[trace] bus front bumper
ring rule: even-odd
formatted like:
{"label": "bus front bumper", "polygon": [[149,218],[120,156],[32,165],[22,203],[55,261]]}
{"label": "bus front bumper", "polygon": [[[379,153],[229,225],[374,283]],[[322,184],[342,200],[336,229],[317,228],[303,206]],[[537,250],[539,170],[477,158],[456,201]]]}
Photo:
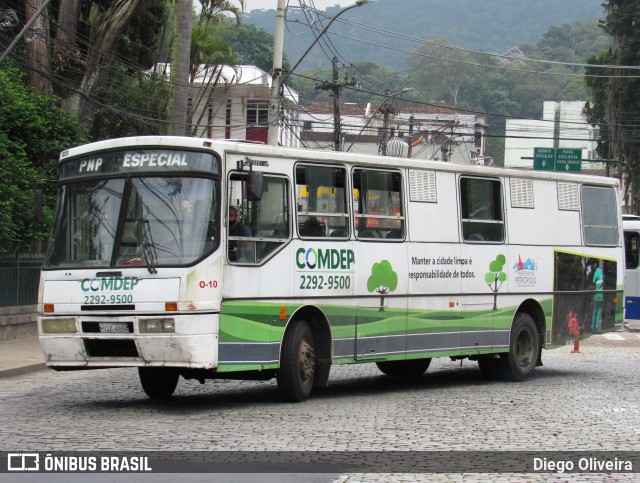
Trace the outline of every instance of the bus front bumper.
{"label": "bus front bumper", "polygon": [[[39,337],[47,366],[64,369],[119,367],[160,366],[200,369],[213,369],[217,367],[218,355],[218,314],[190,314],[186,316],[177,315],[170,318],[158,319],[139,317],[70,317],[66,316],[38,318]],[[165,327],[157,327],[156,320],[165,320]],[[154,320],[153,324],[147,324],[148,320]]]}

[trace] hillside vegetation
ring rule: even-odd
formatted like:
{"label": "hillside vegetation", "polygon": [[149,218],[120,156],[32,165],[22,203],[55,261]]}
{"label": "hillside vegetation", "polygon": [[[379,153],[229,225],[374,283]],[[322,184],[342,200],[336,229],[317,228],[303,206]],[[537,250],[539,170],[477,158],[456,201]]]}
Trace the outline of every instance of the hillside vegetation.
{"label": "hillside vegetation", "polygon": [[[551,26],[570,24],[580,21],[599,19],[603,17],[602,0],[487,0],[480,2],[476,0],[457,0],[450,2],[434,0],[379,0],[348,11],[331,26],[330,40],[340,54],[351,62],[367,60],[392,69],[405,69],[407,52],[419,47],[421,40],[443,38],[452,45],[488,52],[504,52],[511,48],[525,44],[535,44]],[[313,41],[313,37],[308,28],[310,17],[299,10],[289,8],[285,36],[285,51],[291,61],[296,61]],[[252,24],[273,34],[275,27],[275,10],[254,10],[243,17],[243,23]],[[317,46],[301,65],[302,71],[331,66],[330,62]],[[334,15],[342,9],[336,7],[327,9],[327,14]],[[326,17],[320,17],[326,24]]]}

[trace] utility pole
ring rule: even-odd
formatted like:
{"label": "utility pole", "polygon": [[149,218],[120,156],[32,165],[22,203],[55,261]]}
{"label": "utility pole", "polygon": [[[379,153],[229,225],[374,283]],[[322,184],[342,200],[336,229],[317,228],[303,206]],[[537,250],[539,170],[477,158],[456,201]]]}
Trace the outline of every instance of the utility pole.
{"label": "utility pole", "polygon": [[324,82],[320,85],[316,86],[316,89],[329,90],[333,92],[334,110],[334,151],[342,151],[342,141],[340,107],[339,109],[340,92],[343,87],[353,86],[357,85],[355,79],[347,80],[347,79],[342,83],[338,82],[339,75],[338,72],[338,60],[335,55],[332,60],[333,70],[333,75],[331,83]]}
{"label": "utility pole", "polygon": [[285,20],[285,16],[286,0],[278,0],[276,16],[276,25],[274,37],[273,71],[268,116],[268,145],[278,145],[279,132],[280,94],[282,83],[282,70],[283,48]]}
{"label": "utility pole", "polygon": [[409,125],[408,140],[409,138],[408,147],[408,153],[407,157],[412,159],[412,146],[413,142],[412,138],[414,125],[414,117],[412,114],[409,119]]}
{"label": "utility pole", "polygon": [[383,115],[383,130],[381,142],[379,151],[381,156],[386,156],[387,152],[387,144],[389,136],[389,116],[393,111],[393,107],[390,101],[390,97],[391,95],[387,89],[385,92],[385,99],[382,104],[379,108],[379,110]]}
{"label": "utility pole", "polygon": [[278,0],[276,19],[276,29],[274,39],[274,55],[272,83],[269,110],[269,125],[268,144],[277,146],[279,125],[280,101],[280,92],[281,88],[315,45],[316,45],[332,24],[339,16],[352,9],[367,4],[371,0],[356,0],[354,5],[348,6],[337,13],[327,24],[303,54],[294,66],[284,75],[282,75],[282,57],[286,4],[286,0]]}

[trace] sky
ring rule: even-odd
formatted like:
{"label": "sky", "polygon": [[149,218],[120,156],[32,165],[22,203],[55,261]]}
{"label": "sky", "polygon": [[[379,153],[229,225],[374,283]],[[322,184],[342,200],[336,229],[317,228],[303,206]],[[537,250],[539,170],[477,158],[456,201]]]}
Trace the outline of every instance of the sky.
{"label": "sky", "polygon": [[[250,11],[254,9],[271,9],[275,10],[277,8],[278,0],[245,0],[246,10]],[[346,6],[353,4],[355,0],[354,1],[348,0],[306,0],[308,4],[313,3],[317,9],[323,10],[328,7],[337,5]],[[298,4],[298,0],[287,0],[292,4]]]}

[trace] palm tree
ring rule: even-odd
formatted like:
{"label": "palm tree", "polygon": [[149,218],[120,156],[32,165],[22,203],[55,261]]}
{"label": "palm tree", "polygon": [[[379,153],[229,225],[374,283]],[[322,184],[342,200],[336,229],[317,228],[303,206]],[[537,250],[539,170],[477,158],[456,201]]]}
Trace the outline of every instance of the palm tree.
{"label": "palm tree", "polygon": [[214,39],[211,34],[211,29],[215,24],[227,20],[227,14],[233,15],[239,24],[240,15],[244,8],[244,0],[239,0],[240,8],[225,0],[199,0],[202,8],[195,27],[193,23],[193,9],[192,0],[176,0],[176,7],[178,19],[178,29],[175,43],[172,50],[173,54],[171,76],[175,90],[172,102],[170,134],[185,135],[186,127],[191,120],[192,115],[187,112],[187,105],[189,84],[201,73],[206,77],[204,81],[212,89],[201,89],[198,98],[194,99],[192,112],[197,112],[196,107],[207,101],[220,77],[219,65],[231,65],[235,63],[230,47],[223,41]]}

